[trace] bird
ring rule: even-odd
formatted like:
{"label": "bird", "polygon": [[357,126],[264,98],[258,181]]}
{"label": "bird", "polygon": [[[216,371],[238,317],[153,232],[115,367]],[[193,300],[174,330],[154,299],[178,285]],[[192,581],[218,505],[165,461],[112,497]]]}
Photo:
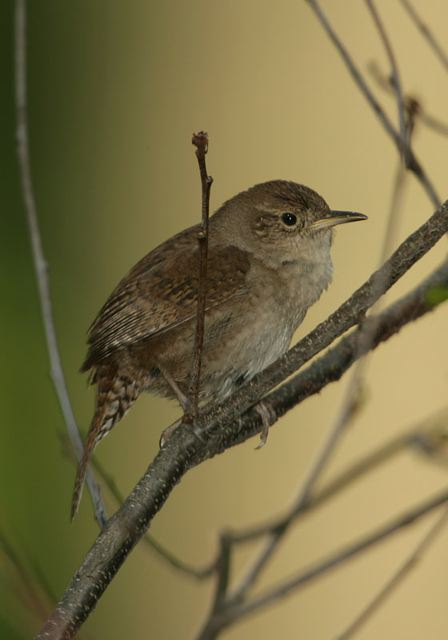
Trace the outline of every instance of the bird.
{"label": "bird", "polygon": [[[205,323],[199,395],[200,407],[222,400],[273,362],[288,349],[294,333],[303,320],[309,307],[316,302],[332,280],[331,246],[334,226],[366,219],[365,214],[349,211],[331,210],[325,200],[313,189],[292,181],[273,180],[253,186],[229,199],[209,218]],[[72,520],[78,510],[88,464],[95,447],[125,415],[143,391],[181,400],[187,396],[194,348],[199,280],[199,261],[198,234],[201,225],[195,225],[171,237],[141,259],[118,284],[99,312],[88,332],[88,351],[80,372],[90,372],[90,383],[96,385],[96,403],[83,454],[78,464],[71,508]]]}

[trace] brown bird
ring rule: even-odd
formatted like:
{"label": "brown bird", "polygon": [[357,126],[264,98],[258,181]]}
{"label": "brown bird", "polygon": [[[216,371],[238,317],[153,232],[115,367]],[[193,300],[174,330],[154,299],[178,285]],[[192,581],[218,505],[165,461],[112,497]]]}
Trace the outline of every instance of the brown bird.
{"label": "brown bird", "polygon": [[[332,277],[331,244],[333,226],[367,218],[359,213],[331,210],[321,196],[311,189],[293,182],[275,180],[254,186],[225,202],[210,219],[209,226],[205,328],[199,400],[202,404],[223,399],[274,361],[287,350],[294,332],[302,321],[308,309],[328,286]],[[91,383],[97,384],[96,407],[76,477],[72,506],[72,519],[78,508],[88,462],[95,446],[127,412],[143,390],[174,398],[187,393],[192,363],[196,321],[199,268],[197,236],[199,225],[185,230],[169,239],[140,260],[117,286],[101,310],[89,330],[87,357],[80,371],[91,371]]]}

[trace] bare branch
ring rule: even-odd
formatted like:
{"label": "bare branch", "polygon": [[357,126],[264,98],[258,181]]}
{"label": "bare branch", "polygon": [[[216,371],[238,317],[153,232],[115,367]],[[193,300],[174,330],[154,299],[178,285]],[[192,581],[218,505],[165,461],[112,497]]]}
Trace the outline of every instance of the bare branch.
{"label": "bare branch", "polygon": [[389,538],[441,506],[448,502],[448,492],[446,490],[424,501],[418,506],[411,509],[355,542],[346,546],[328,557],[280,584],[263,592],[251,601],[227,608],[220,617],[214,620],[215,629],[222,629],[241,619],[263,607],[270,605],[289,594],[307,586],[313,581],[345,563],[368,549]]}
{"label": "bare branch", "polygon": [[409,150],[408,132],[406,125],[404,100],[399,71],[395,56],[389,39],[382,21],[377,10],[373,0],[365,0],[379,34],[384,46],[391,68],[391,85],[396,97],[400,137],[403,143],[401,149],[402,154],[405,166],[407,163],[405,155]]}
{"label": "bare branch", "polygon": [[[409,131],[413,131],[416,119],[420,122],[437,133],[444,136],[448,136],[448,124],[428,113],[421,100],[411,93],[404,96],[405,112],[407,116],[407,127]],[[389,77],[383,73],[378,65],[374,60],[367,64],[367,69],[380,88],[390,95],[394,93],[393,88]]]}
{"label": "bare branch", "polygon": [[338,636],[336,640],[347,640],[353,636],[377,610],[392,593],[415,566],[429,548],[448,521],[448,509],[446,506],[441,514],[432,525],[409,556],[405,560],[398,569],[375,596],[348,627]]}
{"label": "bare branch", "polygon": [[229,535],[234,543],[245,543],[259,538],[267,534],[271,534],[284,527],[285,523],[292,518],[296,521],[300,519],[322,505],[352,484],[357,481],[407,448],[414,445],[421,437],[420,426],[389,441],[351,465],[344,471],[339,474],[311,496],[308,501],[299,506],[297,502],[294,503],[294,512],[289,507],[283,515],[267,522],[249,527],[240,531],[231,531]]}
{"label": "bare branch", "polygon": [[446,70],[448,70],[448,56],[447,54],[434,36],[432,32],[427,25],[422,20],[409,0],[400,0],[402,5],[408,14],[422,34]]}
{"label": "bare branch", "polygon": [[[337,35],[319,4],[318,0],[307,0],[307,1],[317,16],[327,34],[340,54],[350,74],[358,87],[363,94],[382,125],[395,144],[399,153],[406,142],[402,140],[399,132],[395,130],[394,126],[369,88],[366,82],[358,68],[342,42]],[[440,200],[433,185],[411,148],[409,148],[406,153],[407,167],[417,178],[420,182],[434,206],[439,206]]]}
{"label": "bare branch", "polygon": [[[69,398],[62,367],[57,341],[53,315],[49,281],[46,262],[43,251],[31,174],[30,154],[27,111],[27,80],[26,35],[27,23],[26,0],[16,0],[15,17],[16,38],[15,43],[15,69],[17,136],[17,147],[21,182],[32,249],[33,262],[38,288],[40,306],[51,370],[51,376],[70,439],[78,460],[82,457],[83,449],[82,441]],[[92,474],[89,470],[86,477],[96,519],[100,527],[103,527],[107,519],[99,488]]]}
{"label": "bare branch", "polygon": [[[147,471],[121,507],[108,522],[92,547],[55,610],[37,636],[38,640],[63,638],[67,640],[73,636],[94,607],[104,591],[136,543],[141,539],[154,515],[160,510],[174,487],[188,470],[203,461],[249,438],[260,429],[261,418],[255,408],[250,409],[237,421],[230,421],[228,416],[236,397],[242,394],[240,390],[215,414],[216,409],[199,416],[196,426],[201,423],[201,439],[197,438],[192,429],[177,429],[150,465]],[[356,333],[344,337],[338,344],[300,373],[262,400],[270,405],[279,417],[303,400],[318,392],[329,383],[339,379],[357,358]],[[448,262],[444,264],[409,294],[388,307],[378,316],[369,320],[376,327],[371,349],[395,334],[405,325],[431,310],[439,301],[432,301],[429,294],[435,287],[448,286]],[[358,307],[373,302],[363,286],[352,299],[352,303],[339,318],[340,324],[345,325],[345,315],[352,317]],[[428,231],[433,243],[438,234],[427,227],[448,226],[447,208],[441,208],[423,227]],[[260,386],[273,379],[272,368],[258,375]],[[422,238],[416,231],[408,240],[417,254],[421,254],[417,237]],[[390,260],[395,259],[406,251],[402,245]],[[316,345],[309,345],[304,357],[309,358]],[[401,262],[399,270],[407,270]],[[279,368],[284,358],[276,362]],[[367,292],[371,294],[370,284]]]}
{"label": "bare branch", "polygon": [[192,142],[196,147],[196,154],[200,172],[202,192],[202,222],[201,229],[198,234],[199,256],[199,277],[197,311],[196,329],[194,351],[194,358],[190,384],[191,411],[192,415],[185,418],[187,422],[197,416],[200,385],[200,380],[204,335],[206,301],[207,285],[208,228],[209,218],[209,208],[210,192],[213,178],[207,174],[205,157],[208,150],[208,134],[202,131],[193,135]]}

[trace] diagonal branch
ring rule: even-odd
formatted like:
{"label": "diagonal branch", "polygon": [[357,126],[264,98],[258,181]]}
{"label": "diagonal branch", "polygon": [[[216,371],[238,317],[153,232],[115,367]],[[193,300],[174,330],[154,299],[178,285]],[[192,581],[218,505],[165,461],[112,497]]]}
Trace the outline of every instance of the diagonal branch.
{"label": "diagonal branch", "polygon": [[201,640],[208,640],[216,637],[218,631],[241,619],[265,606],[270,605],[287,595],[308,585],[313,581],[345,563],[365,551],[396,534],[441,506],[448,504],[448,490],[444,491],[426,500],[353,543],[346,546],[319,562],[300,572],[276,586],[266,590],[249,602],[234,606],[226,610],[221,614],[221,618],[214,621],[213,633],[200,636]]}
{"label": "diagonal branch", "polygon": [[[163,448],[157,455],[142,478],[121,507],[108,522],[78,570],[57,607],[37,636],[38,640],[71,639],[88,616],[132,549],[144,534],[154,516],[162,507],[173,489],[187,471],[203,461],[253,436],[260,428],[261,417],[254,407],[237,421],[229,420],[225,413],[233,403],[231,398],[218,414],[211,412],[199,417],[197,423],[203,427],[200,440],[191,429],[177,429]],[[355,332],[345,337],[332,349],[263,400],[279,417],[296,405],[319,391],[332,381],[338,380],[359,356]],[[448,262],[444,264],[409,294],[388,307],[378,316],[367,320],[375,326],[371,348],[390,338],[405,325],[433,309],[437,303],[429,295],[434,287],[448,287]],[[352,299],[351,306],[341,305],[345,311],[339,316],[340,327],[333,326],[334,319],[327,325],[330,335],[332,328],[336,333],[347,323],[352,326],[358,309],[366,309],[372,302],[371,284],[365,284]],[[447,208],[441,208],[423,227],[434,244],[448,226]],[[272,368],[259,375],[259,387],[273,378]],[[414,233],[408,240],[417,254],[423,255],[416,238],[421,236]],[[301,353],[306,360],[313,355],[316,347],[305,340],[308,350]],[[407,270],[403,263],[395,264],[391,274]],[[398,251],[402,258],[405,251],[402,245]],[[278,361],[276,366],[285,374]]]}
{"label": "diagonal branch", "polygon": [[[17,124],[17,147],[21,182],[32,249],[33,264],[37,282],[40,306],[51,370],[51,376],[71,443],[76,453],[78,460],[82,457],[83,449],[82,441],[69,398],[59,352],[54,322],[47,266],[43,251],[31,174],[30,151],[27,112],[27,83],[26,33],[27,23],[26,0],[16,0],[15,24],[16,28],[15,55],[16,112]],[[95,516],[100,528],[104,526],[107,519],[99,488],[92,473],[88,470],[86,479],[94,510]]]}
{"label": "diagonal branch", "polygon": [[429,548],[443,528],[448,524],[448,507],[445,506],[442,512],[418,543],[410,555],[404,560],[400,566],[388,580],[376,595],[344,631],[337,636],[336,640],[347,640],[353,637],[354,635],[376,611],[390,594],[399,586],[403,580],[416,565],[423,555]]}
{"label": "diagonal branch", "polygon": [[402,5],[408,14],[429,44],[444,67],[448,71],[448,55],[439,43],[429,28],[420,17],[411,3],[410,0],[400,0]]}
{"label": "diagonal branch", "polygon": [[[317,16],[322,26],[340,54],[347,68],[355,83],[361,91],[387,133],[391,137],[400,155],[406,141],[401,138],[400,134],[394,127],[392,123],[371,91],[357,66],[333,28],[327,17],[320,6],[318,0],[306,0]],[[407,168],[412,171],[420,182],[434,206],[439,206],[440,200],[432,183],[413,151],[408,145],[405,156],[407,164]]]}

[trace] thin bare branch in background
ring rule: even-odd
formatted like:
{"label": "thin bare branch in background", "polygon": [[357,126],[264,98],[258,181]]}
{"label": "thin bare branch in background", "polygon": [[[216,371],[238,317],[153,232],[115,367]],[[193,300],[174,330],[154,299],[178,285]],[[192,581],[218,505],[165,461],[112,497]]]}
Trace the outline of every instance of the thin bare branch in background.
{"label": "thin bare branch in background", "polygon": [[401,4],[429,44],[444,67],[448,71],[448,56],[431,31],[427,24],[422,20],[409,0],[400,0]]}
{"label": "thin bare branch in background", "polygon": [[[412,94],[408,94],[404,96],[405,111],[408,121],[408,128],[412,133],[413,129],[409,125],[409,120],[414,119],[414,125],[416,120],[435,132],[436,133],[444,136],[448,136],[448,124],[428,113],[423,104],[421,99]],[[390,95],[394,95],[394,91],[391,82],[391,78],[382,72],[376,61],[372,60],[367,64],[367,70],[380,88]]]}
{"label": "thin bare branch in background", "polygon": [[381,39],[391,67],[391,85],[396,97],[400,137],[402,141],[402,147],[399,154],[404,158],[404,163],[408,164],[405,155],[409,151],[410,143],[407,139],[407,129],[406,125],[404,97],[402,89],[400,76],[395,56],[389,39],[382,21],[377,10],[373,0],[365,0]]}
{"label": "thin bare branch in background", "polygon": [[[407,511],[355,542],[348,545],[321,561],[317,562],[306,570],[300,572],[276,586],[265,590],[249,602],[233,605],[223,612],[221,618],[216,620],[215,624],[222,628],[227,627],[237,620],[239,621],[256,610],[272,604],[292,592],[296,592],[316,579],[326,574],[330,571],[344,564],[361,553],[384,541],[420,519],[448,502],[448,491],[444,491],[423,501],[417,506]],[[200,636],[200,640],[208,640],[217,636],[211,634]],[[431,537],[436,534],[432,532]],[[446,515],[446,508],[443,513]],[[430,543],[430,539],[425,545]]]}
{"label": "thin bare branch in background", "polygon": [[190,385],[190,391],[192,418],[196,417],[198,412],[199,392],[204,336],[207,283],[208,232],[210,191],[213,180],[207,173],[205,156],[208,150],[208,134],[202,131],[192,135],[192,142],[195,147],[200,172],[202,196],[202,218],[201,229],[198,234],[199,256],[199,277],[197,311],[195,342],[194,347],[194,357]]}
{"label": "thin bare branch in background", "polygon": [[[32,249],[33,262],[38,288],[40,306],[51,370],[51,376],[71,442],[79,460],[83,454],[83,444],[70,402],[63,372],[56,335],[52,306],[47,266],[43,250],[38,220],[36,204],[32,182],[27,111],[27,23],[26,0],[16,0],[15,9],[15,70],[17,137],[17,147],[22,190],[23,194]],[[95,481],[92,472],[87,472],[87,483],[93,506],[96,520],[101,528],[105,525],[107,518],[99,487]]]}
{"label": "thin bare branch in background", "polygon": [[422,559],[423,554],[428,551],[431,545],[435,540],[437,536],[448,523],[448,507],[445,506],[442,512],[425,534],[411,553],[376,595],[344,631],[337,636],[335,640],[350,640],[378,609],[383,603],[402,582],[405,577],[415,568],[418,561]]}
{"label": "thin bare branch in background", "polygon": [[[319,4],[318,0],[306,0],[318,18],[322,26],[340,54],[347,68],[355,83],[363,94],[382,125],[395,144],[400,153],[406,141],[402,141],[400,134],[395,128],[368,86],[363,76],[342,42],[331,25],[326,15]],[[440,199],[432,182],[410,147],[406,151],[407,167],[418,179],[434,206],[438,207],[440,203]]]}

